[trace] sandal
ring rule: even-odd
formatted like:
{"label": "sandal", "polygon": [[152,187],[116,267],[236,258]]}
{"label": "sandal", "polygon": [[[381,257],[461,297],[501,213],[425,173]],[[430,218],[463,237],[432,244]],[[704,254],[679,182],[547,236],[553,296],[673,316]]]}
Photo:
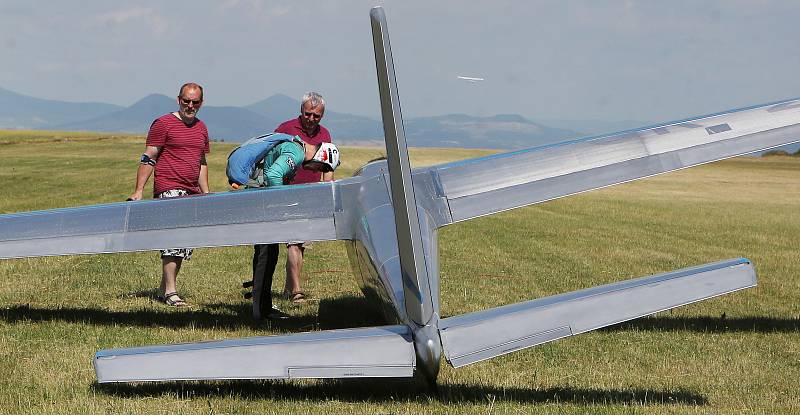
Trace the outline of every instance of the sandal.
{"label": "sandal", "polygon": [[307,297],[304,292],[300,291],[293,293],[287,291],[284,294],[285,299],[295,304],[305,303],[307,299]]}
{"label": "sandal", "polygon": [[184,300],[180,298],[176,291],[169,293],[165,293],[164,296],[157,296],[156,299],[161,302],[169,306],[176,307],[185,307],[189,305]]}

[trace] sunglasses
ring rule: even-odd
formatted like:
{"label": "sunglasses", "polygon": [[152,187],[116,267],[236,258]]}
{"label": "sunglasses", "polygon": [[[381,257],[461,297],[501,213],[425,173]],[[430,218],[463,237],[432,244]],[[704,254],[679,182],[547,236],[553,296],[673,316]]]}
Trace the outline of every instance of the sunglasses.
{"label": "sunglasses", "polygon": [[201,104],[202,102],[202,100],[193,100],[182,98],[180,98],[181,102],[185,105],[194,104],[192,105],[197,106]]}
{"label": "sunglasses", "polygon": [[322,118],[322,114],[318,114],[310,112],[304,112],[303,115],[307,118],[321,119]]}

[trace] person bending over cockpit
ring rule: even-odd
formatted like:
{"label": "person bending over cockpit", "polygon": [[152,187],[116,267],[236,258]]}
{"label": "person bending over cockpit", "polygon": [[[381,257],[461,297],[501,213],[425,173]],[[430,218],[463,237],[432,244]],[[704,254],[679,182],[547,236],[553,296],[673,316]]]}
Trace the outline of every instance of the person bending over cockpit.
{"label": "person bending over cockpit", "polygon": [[[274,133],[251,139],[233,151],[229,157],[226,172],[232,188],[263,188],[280,186],[289,181],[301,165],[306,169],[322,172],[333,172],[340,163],[338,147],[330,143],[323,143],[316,145],[307,144],[296,136]],[[278,244],[255,244],[254,248],[253,261],[253,280],[249,283],[245,283],[245,287],[252,285],[253,315],[254,319],[284,319],[289,317],[272,304],[271,288],[273,275],[278,259]]]}

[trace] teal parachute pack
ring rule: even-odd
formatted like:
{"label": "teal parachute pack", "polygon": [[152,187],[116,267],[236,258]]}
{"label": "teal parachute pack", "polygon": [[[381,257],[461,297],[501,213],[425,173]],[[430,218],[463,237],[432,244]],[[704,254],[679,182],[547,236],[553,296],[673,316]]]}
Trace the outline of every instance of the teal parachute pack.
{"label": "teal parachute pack", "polygon": [[230,186],[237,187],[247,185],[254,187],[258,187],[259,177],[257,165],[262,162],[268,152],[276,146],[284,142],[288,142],[299,140],[298,137],[286,134],[278,133],[270,133],[257,136],[249,139],[231,152],[228,157],[226,172]]}

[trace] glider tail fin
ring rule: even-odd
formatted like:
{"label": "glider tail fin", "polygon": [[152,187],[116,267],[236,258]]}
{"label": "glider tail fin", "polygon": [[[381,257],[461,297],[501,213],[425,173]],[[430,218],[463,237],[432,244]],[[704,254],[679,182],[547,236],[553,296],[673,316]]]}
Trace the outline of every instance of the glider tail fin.
{"label": "glider tail fin", "polygon": [[420,326],[425,326],[431,321],[433,314],[430,281],[429,268],[423,249],[423,234],[412,180],[410,164],[395,77],[392,55],[384,13],[381,7],[374,7],[370,14],[372,26],[374,49],[388,164],[390,188],[394,213],[397,236],[399,258],[403,282],[404,297],[406,312],[409,318]]}

